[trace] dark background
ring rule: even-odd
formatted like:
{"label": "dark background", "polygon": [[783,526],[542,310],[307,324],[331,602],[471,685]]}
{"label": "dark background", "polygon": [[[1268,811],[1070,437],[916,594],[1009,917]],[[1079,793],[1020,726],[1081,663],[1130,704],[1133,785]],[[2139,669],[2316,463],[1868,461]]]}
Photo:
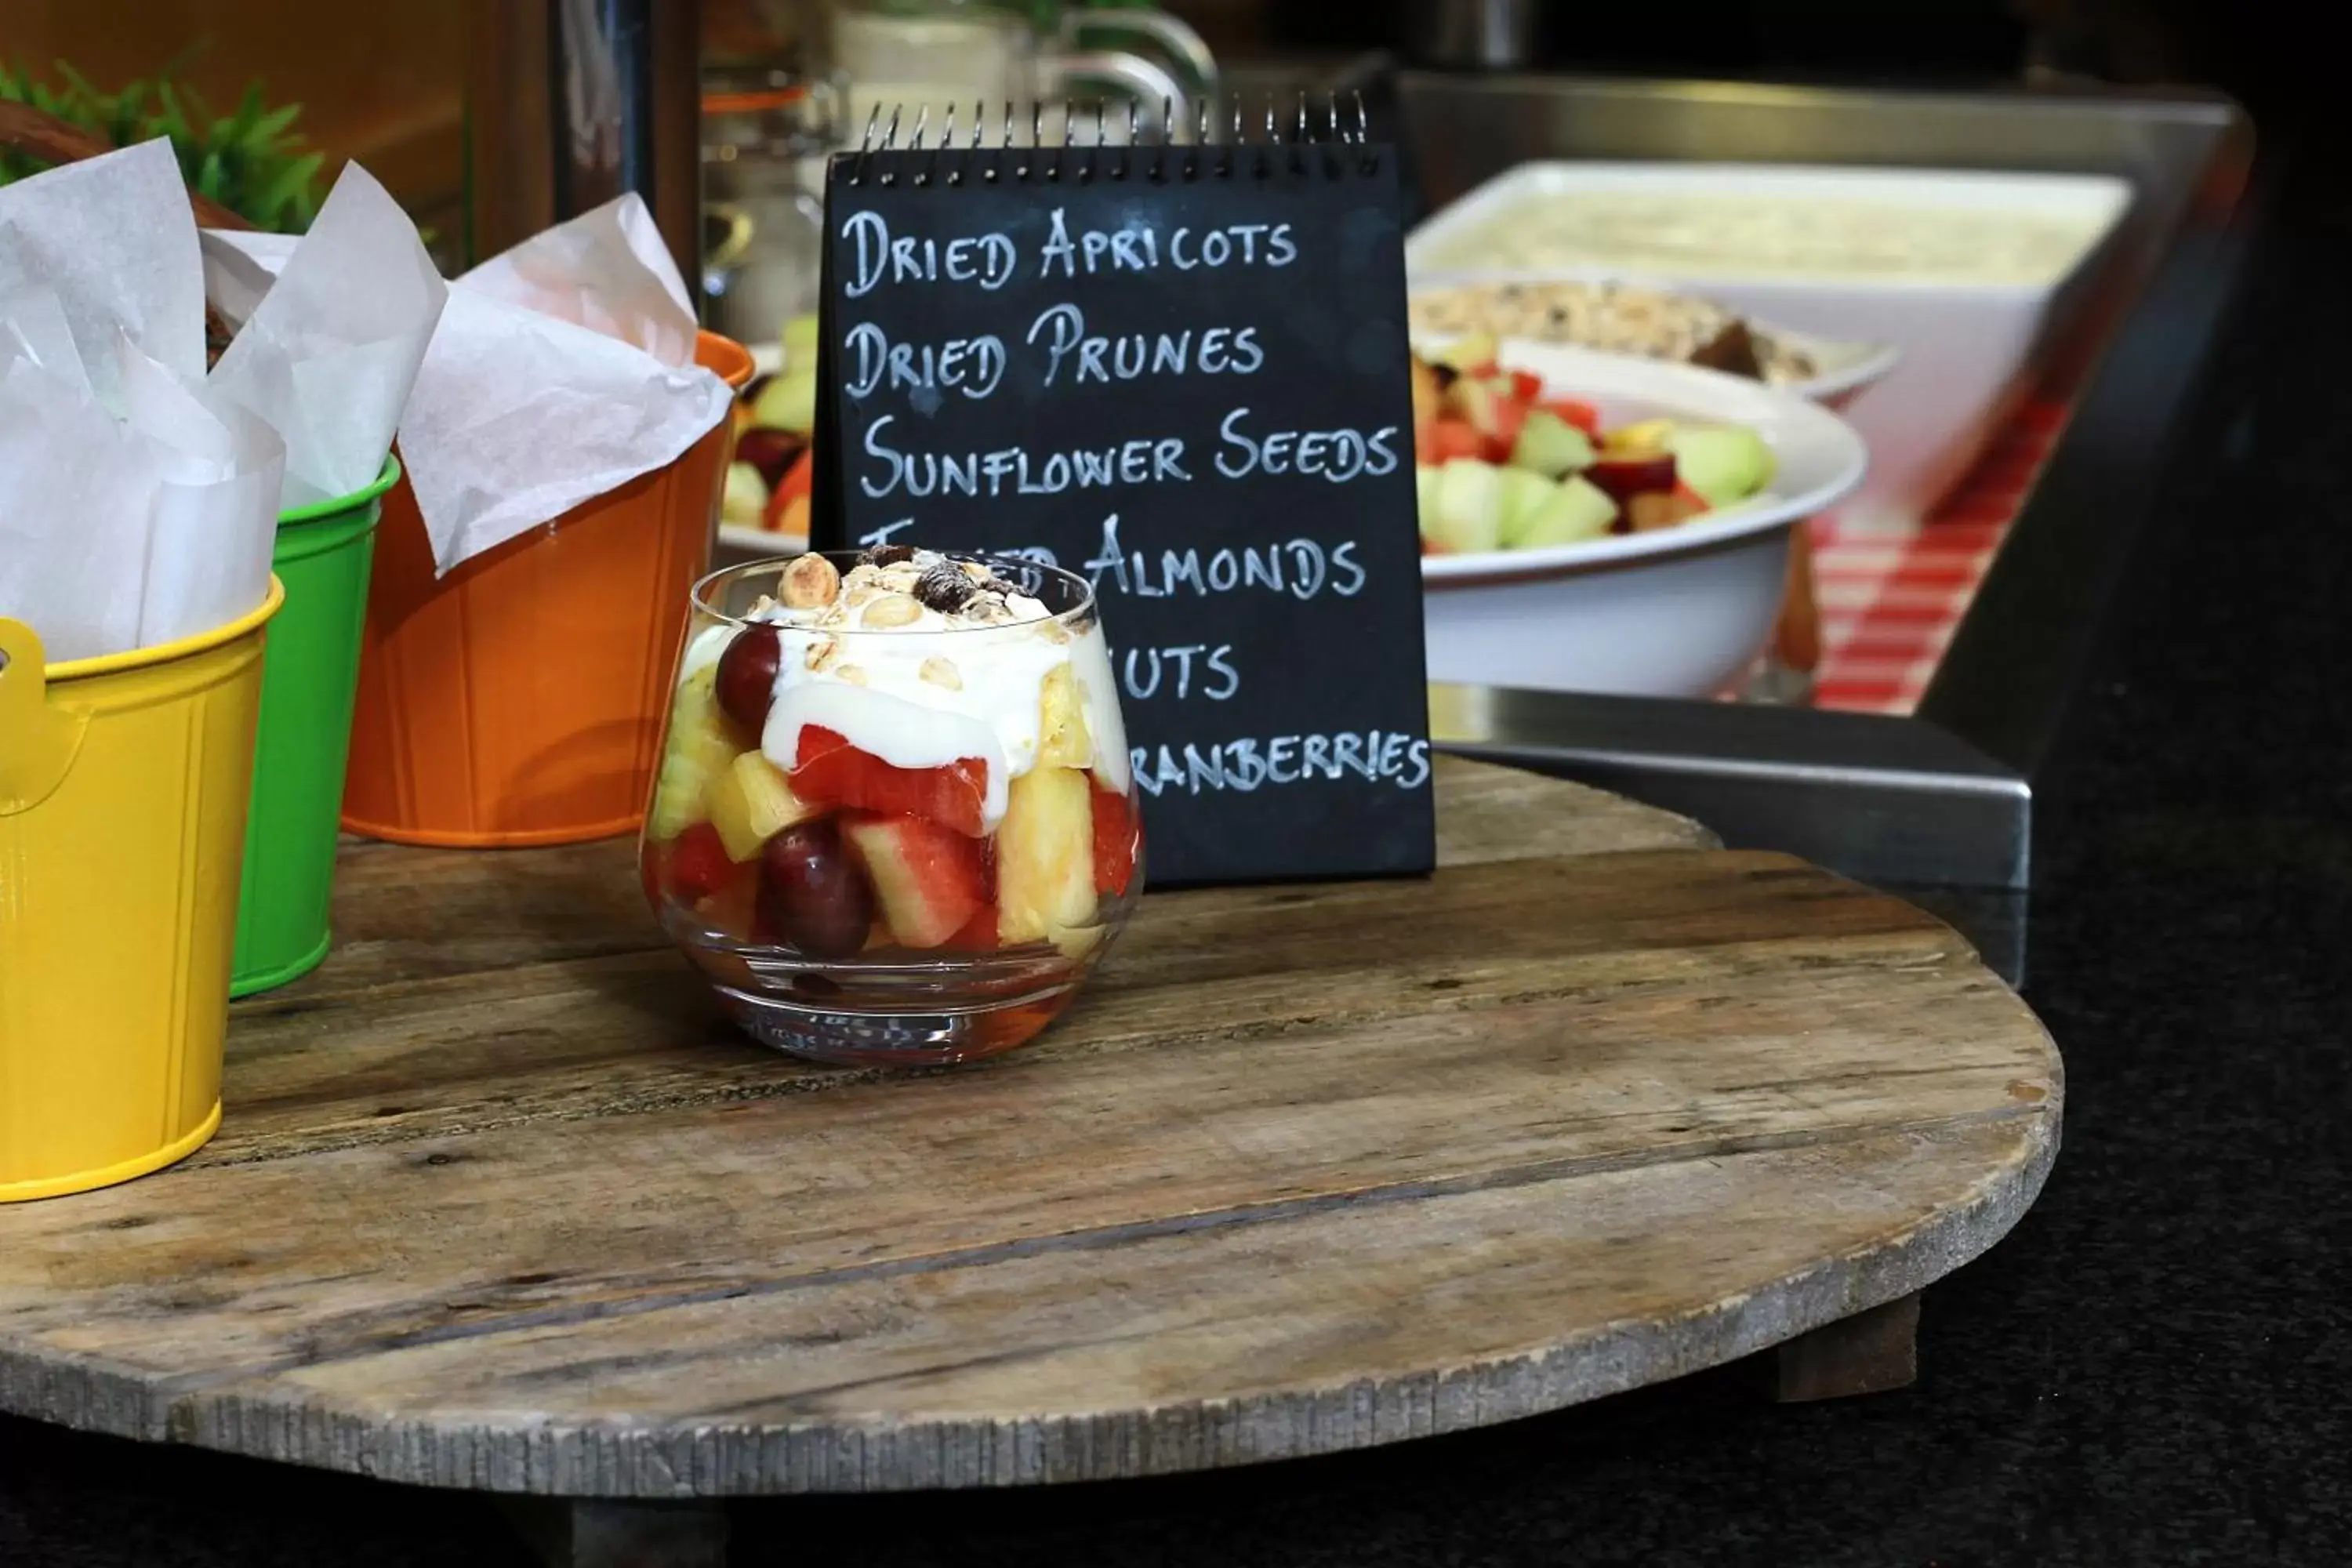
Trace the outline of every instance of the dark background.
{"label": "dark background", "polygon": [[[2118,83],[2194,83],[2221,87],[2267,118],[2284,113],[2299,120],[2328,101],[2345,72],[2340,52],[2314,43],[2319,22],[2337,15],[2333,7],[2279,0],[1678,0],[1668,5],[1629,0],[1536,0],[1538,67],[1580,72],[1965,85],[2064,74]],[[1174,0],[1173,6],[1238,46],[1288,49],[1409,47],[1419,17],[1442,0]]]}

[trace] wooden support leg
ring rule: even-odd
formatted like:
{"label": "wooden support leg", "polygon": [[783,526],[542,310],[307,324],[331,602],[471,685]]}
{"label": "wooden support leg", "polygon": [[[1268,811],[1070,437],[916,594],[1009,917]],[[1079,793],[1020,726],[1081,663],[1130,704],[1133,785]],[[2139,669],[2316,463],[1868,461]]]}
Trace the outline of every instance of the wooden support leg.
{"label": "wooden support leg", "polygon": [[509,1521],[548,1568],[727,1568],[728,1522],[722,1505],[712,1501],[675,1503],[530,1498],[501,1500]]}
{"label": "wooden support leg", "polygon": [[1776,1398],[1782,1402],[1800,1402],[1885,1392],[1910,1385],[1916,1377],[1916,1331],[1920,1296],[1916,1292],[1789,1340],[1770,1352]]}

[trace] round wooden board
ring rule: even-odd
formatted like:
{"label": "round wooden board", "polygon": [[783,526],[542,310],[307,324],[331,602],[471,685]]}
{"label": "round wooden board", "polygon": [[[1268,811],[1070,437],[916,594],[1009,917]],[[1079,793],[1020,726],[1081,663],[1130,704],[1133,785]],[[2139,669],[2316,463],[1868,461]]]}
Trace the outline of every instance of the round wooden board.
{"label": "round wooden board", "polygon": [[979,1068],[904,1079],[794,1065],[732,1037],[676,954],[652,947],[625,845],[482,856],[356,846],[347,854],[336,959],[310,981],[238,1009],[223,1134],[187,1164],[122,1188],[0,1210],[0,1408],[76,1426],[434,1485],[570,1496],[663,1498],[974,1486],[1146,1475],[1351,1448],[1514,1418],[1719,1363],[1917,1289],[1998,1240],[2037,1194],[2059,1137],[2061,1063],[2039,1024],[1948,929],[1909,907],[1780,856],[1721,851],[1687,823],[1571,785],[1452,762],[1439,777],[1444,867],[1432,880],[1212,890],[1153,897],[1082,1005],[1041,1046]]}

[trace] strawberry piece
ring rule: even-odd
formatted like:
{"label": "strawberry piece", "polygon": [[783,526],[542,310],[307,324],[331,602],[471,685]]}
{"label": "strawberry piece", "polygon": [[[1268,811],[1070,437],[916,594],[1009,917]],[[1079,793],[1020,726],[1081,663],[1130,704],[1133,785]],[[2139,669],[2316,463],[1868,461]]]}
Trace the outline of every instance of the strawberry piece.
{"label": "strawberry piece", "polygon": [[1433,421],[1428,427],[1428,447],[1424,459],[1433,466],[1454,458],[1482,458],[1486,450],[1486,439],[1467,420],[1450,416]]}
{"label": "strawberry piece", "polygon": [[1561,398],[1544,401],[1538,405],[1566,423],[1581,430],[1589,437],[1598,437],[1601,421],[1598,410],[1591,405],[1578,400]]}
{"label": "strawberry piece", "polygon": [[752,940],[757,922],[756,912],[760,881],[758,866],[755,861],[731,866],[728,879],[713,892],[695,903],[695,912],[707,924],[739,941]]}
{"label": "strawberry piece", "polygon": [[688,826],[669,846],[667,859],[667,884],[675,900],[690,906],[719,890],[730,880],[735,868],[716,828],[706,820]]}
{"label": "strawberry piece", "polygon": [[988,766],[982,759],[966,758],[939,768],[904,770],[856,748],[835,731],[808,724],[801,731],[790,783],[793,793],[803,802],[839,806],[879,815],[919,816],[976,839],[982,834]]}
{"label": "strawberry piece", "polygon": [[922,816],[898,816],[876,818],[858,817],[844,821],[843,831],[862,861],[881,906],[882,918],[898,945],[918,949],[936,948],[953,940],[973,919],[985,901],[986,878],[981,842]]}
{"label": "strawberry piece", "polygon": [[1486,460],[1498,465],[1507,465],[1532,405],[1521,401],[1498,398],[1494,404],[1490,416],[1494,427],[1486,437],[1483,455]]}
{"label": "strawberry piece", "polygon": [[1544,384],[1542,377],[1535,373],[1515,369],[1507,373],[1517,401],[1524,405],[1532,405],[1540,400]]}
{"label": "strawberry piece", "polygon": [[805,532],[805,524],[795,528],[791,524],[791,516],[796,510],[805,519],[813,483],[813,448],[804,447],[775,483],[763,510],[761,526],[770,531]]}
{"label": "strawberry piece", "polygon": [[1097,893],[1125,895],[1131,881],[1141,842],[1140,820],[1129,798],[1097,788],[1092,794],[1094,865]]}
{"label": "strawberry piece", "polygon": [[950,950],[967,952],[994,951],[999,945],[999,912],[993,904],[982,904],[965,925],[950,937],[944,945]]}
{"label": "strawberry piece", "polygon": [[813,482],[814,448],[804,448],[777,486],[777,489],[788,500],[797,496],[805,497],[811,493]]}

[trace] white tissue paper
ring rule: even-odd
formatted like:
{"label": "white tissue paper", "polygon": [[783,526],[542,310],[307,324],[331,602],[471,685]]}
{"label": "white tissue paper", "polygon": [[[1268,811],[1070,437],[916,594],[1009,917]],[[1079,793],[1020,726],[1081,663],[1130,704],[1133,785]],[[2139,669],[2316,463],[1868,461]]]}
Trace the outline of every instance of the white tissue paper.
{"label": "white tissue paper", "polygon": [[109,411],[93,392],[90,370],[67,342],[65,358],[37,358],[31,347],[63,313],[53,294],[43,292],[0,301],[0,614],[33,626],[53,663],[175,642],[238,618],[266,599],[284,448],[274,431],[139,350],[124,331],[110,359],[121,412]]}
{"label": "white tissue paper", "polygon": [[53,663],[131,650],[196,635],[251,612],[266,598],[285,447],[274,431],[204,386],[203,270],[193,216],[170,144],[159,140],[0,188],[0,614],[34,626]]}
{"label": "white tissue paper", "polygon": [[408,217],[373,177],[355,164],[346,166],[307,234],[299,239],[213,230],[204,236],[205,269],[215,305],[237,331],[209,378],[215,391],[278,429],[288,446],[282,507],[289,510],[351,494],[375,480],[384,461],[448,291]]}
{"label": "white tissue paper", "polygon": [[185,379],[201,380],[205,371],[204,277],[196,233],[180,167],[168,142],[160,139],[0,187],[0,300],[39,287],[54,292],[63,308],[79,353],[102,403],[115,404],[116,337],[126,334],[134,347]]}
{"label": "white tissue paper", "polygon": [[205,266],[206,300],[233,332],[249,319],[302,239],[301,236],[268,234],[253,231],[204,230],[199,234]]}
{"label": "white tissue paper", "polygon": [[400,447],[441,573],[676,458],[728,415],[733,394],[718,376],[692,363],[697,329],[688,293],[640,197],[632,194],[540,235],[455,280],[400,427]]}
{"label": "white tissue paper", "polygon": [[697,323],[686,285],[642,198],[632,193],[556,226],[477,267],[459,281],[472,293],[567,321],[634,345],[671,366],[685,366],[693,361]]}
{"label": "white tissue paper", "polygon": [[125,342],[119,348],[126,426],[148,437],[148,452],[157,475],[139,629],[139,646],[152,647],[190,637],[236,618],[267,597],[287,447],[270,426],[209,388],[191,386]]}
{"label": "white tissue paper", "polygon": [[[27,300],[0,300],[0,616],[26,623],[42,637],[47,658],[58,662],[137,647],[155,478],[123,425],[97,403],[78,354],[47,362],[26,353],[22,330]],[[55,295],[42,295],[47,310],[57,310]]]}

